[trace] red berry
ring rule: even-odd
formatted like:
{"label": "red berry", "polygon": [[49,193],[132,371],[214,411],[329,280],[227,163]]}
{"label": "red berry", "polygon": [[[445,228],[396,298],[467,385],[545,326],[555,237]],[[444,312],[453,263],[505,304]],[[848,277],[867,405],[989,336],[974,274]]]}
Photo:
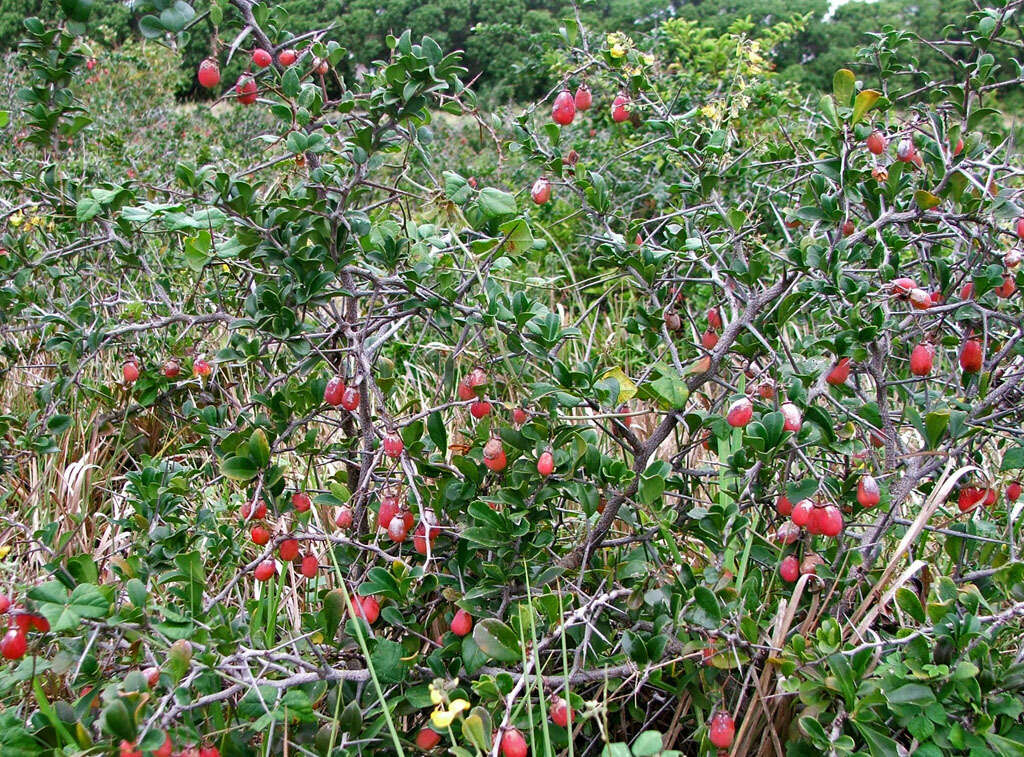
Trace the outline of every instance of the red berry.
{"label": "red berry", "polygon": [[546,450],[539,456],[537,463],[537,469],[539,474],[546,477],[551,475],[554,469],[554,459],[552,453]]}
{"label": "red berry", "polygon": [[258,89],[255,81],[251,76],[243,75],[238,81],[235,86],[235,90],[237,94],[237,99],[240,104],[246,105],[250,105],[256,102]]}
{"label": "red berry", "polygon": [[802,426],[802,416],[800,410],[795,404],[787,402],[782,404],[780,408],[784,418],[784,430],[798,433]]}
{"label": "red berry", "polygon": [[794,555],[788,555],[781,562],[779,570],[781,578],[785,581],[790,583],[796,581],[799,575],[799,561]]}
{"label": "red berry", "polygon": [[887,141],[880,131],[873,131],[868,137],[866,141],[867,147],[870,152],[876,155],[881,154],[886,149]]}
{"label": "red berry", "polygon": [[153,751],[153,757],[171,757],[173,750],[173,743],[169,735],[165,733],[165,739],[160,747]]}
{"label": "red berry", "polygon": [[465,610],[460,608],[456,612],[450,624],[451,631],[456,635],[460,637],[464,637],[471,631],[473,624],[473,617]]}
{"label": "red berry", "polygon": [[719,338],[715,331],[710,328],[704,332],[701,337],[701,345],[707,350],[712,350],[717,345]]}
{"label": "red berry", "polygon": [[1017,235],[1020,239],[1024,239],[1024,217],[1022,217],[1017,220],[1016,227],[1016,231]]}
{"label": "red berry", "polygon": [[[388,527],[388,533],[392,541],[400,543],[406,540],[408,533],[408,526],[404,517],[393,517]],[[409,515],[411,519],[411,513]]]}
{"label": "red berry", "polygon": [[613,100],[611,108],[611,115],[614,122],[619,123],[626,121],[630,116],[629,107],[630,102],[629,98],[622,94],[618,94]]}
{"label": "red berry", "polygon": [[307,512],[311,507],[311,498],[304,492],[294,492],[291,498],[291,503],[295,510],[299,512]]}
{"label": "red berry", "polygon": [[211,366],[204,360],[198,359],[193,362],[193,372],[195,376],[206,377],[210,375],[212,371]]}
{"label": "red berry", "polygon": [[162,372],[165,377],[170,378],[176,378],[180,372],[180,366],[176,360],[171,359],[165,362],[162,367]]}
{"label": "red berry", "polygon": [[285,539],[278,546],[279,555],[282,561],[287,562],[291,562],[298,556],[299,550],[299,542],[294,539]]}
{"label": "red berry", "polygon": [[815,509],[813,503],[809,500],[801,500],[793,506],[791,517],[794,524],[801,527],[805,527],[809,524],[812,514]]}
{"label": "red berry", "polygon": [[9,597],[4,594],[0,594],[0,614],[6,613],[9,609],[11,605],[11,601]]}
{"label": "red berry", "polygon": [[854,233],[856,229],[855,224],[851,221],[847,220],[841,227],[841,232],[843,237],[849,237]]}
{"label": "red berry", "polygon": [[457,394],[460,400],[467,401],[475,398],[475,393],[472,386],[465,380],[460,382],[457,388]]}
{"label": "red berry", "polygon": [[994,289],[995,293],[1000,297],[1005,299],[1011,297],[1017,289],[1016,283],[1014,279],[1011,275],[1007,274],[1004,276],[1002,284]]}
{"label": "red berry", "polygon": [[250,502],[245,503],[241,506],[240,511],[243,521],[249,521],[251,515],[253,519],[258,520],[262,519],[266,516],[267,510],[267,506],[265,502],[261,500],[256,505],[254,510]]}
{"label": "red berry", "polygon": [[383,442],[383,449],[385,454],[392,458],[399,458],[404,450],[404,443],[402,439],[397,433],[392,431],[384,435]]}
{"label": "red berry", "polygon": [[574,103],[576,110],[583,111],[588,110],[592,104],[592,94],[588,86],[584,83],[579,86],[574,97]]}
{"label": "red berry", "polygon": [[371,625],[378,619],[380,612],[380,608],[378,600],[372,596],[365,596],[360,600],[356,599],[358,615],[363,618]]}
{"label": "red berry", "polygon": [[711,719],[709,727],[709,737],[713,745],[720,749],[728,749],[732,744],[735,733],[735,726],[732,716],[723,711],[718,711]]}
{"label": "red berry", "polygon": [[502,733],[500,739],[500,747],[503,757],[526,757],[529,751],[529,748],[523,735],[518,729],[512,728]]}
{"label": "red berry", "polygon": [[378,512],[378,526],[383,530],[387,530],[395,516],[399,513],[399,502],[397,496],[386,496],[381,499],[381,503]]}
{"label": "red berry", "polygon": [[974,292],[974,286],[972,282],[967,282],[962,286],[960,293],[960,298],[965,300],[973,298]]}
{"label": "red berry", "polygon": [[720,313],[717,308],[711,307],[707,312],[707,316],[709,328],[716,330],[722,329],[722,321]]}
{"label": "red berry", "polygon": [[956,143],[953,151],[953,155],[956,156],[962,152],[964,148],[964,143],[962,138],[959,138]]}
{"label": "red berry", "polygon": [[967,512],[975,508],[978,504],[984,500],[985,496],[985,491],[981,489],[973,487],[966,487],[960,490],[958,497],[958,506],[961,512]]}
{"label": "red berry", "polygon": [[793,505],[789,499],[784,495],[780,495],[776,502],[776,511],[780,516],[787,517],[791,515],[793,511]]}
{"label": "red berry", "polygon": [[124,381],[129,384],[133,383],[139,378],[140,372],[139,367],[136,361],[130,360],[123,365],[122,370]]}
{"label": "red berry", "polygon": [[338,508],[335,520],[335,523],[339,528],[346,529],[350,528],[353,522],[353,512],[351,508],[347,506],[343,506]]}
{"label": "red berry", "polygon": [[556,97],[553,104],[552,113],[552,119],[558,124],[563,126],[571,124],[574,119],[576,108],[572,94],[567,90],[562,90]]}
{"label": "red berry", "polygon": [[934,347],[930,344],[926,343],[920,343],[913,349],[910,359],[910,369],[912,374],[918,376],[926,376],[930,374],[933,368]]}
{"label": "red berry", "polygon": [[260,525],[256,525],[251,528],[250,533],[251,538],[254,543],[260,546],[266,545],[270,539],[270,533],[267,529]]}
{"label": "red berry", "polygon": [[918,158],[916,148],[910,139],[904,139],[899,142],[897,149],[897,159],[902,162],[916,162],[915,158]]}
{"label": "red berry", "polygon": [[554,697],[549,710],[549,714],[551,719],[554,724],[564,728],[568,727],[569,721],[571,720],[572,710],[568,703],[564,698],[558,697]]}
{"label": "red berry", "polygon": [[531,187],[531,198],[535,204],[540,205],[547,203],[550,199],[551,195],[551,186],[549,181],[544,178],[538,178]]}
{"label": "red berry", "polygon": [[275,575],[277,570],[275,561],[272,559],[268,559],[259,563],[254,570],[254,576],[258,581],[265,582],[270,580]]}
{"label": "red berry", "polygon": [[842,530],[843,522],[841,511],[834,505],[828,505],[821,509],[821,513],[819,517],[818,529],[822,535],[829,537],[837,537]]}
{"label": "red berry", "polygon": [[492,471],[499,472],[505,468],[507,463],[506,455],[499,439],[495,438],[491,438],[484,447],[483,452],[483,460],[485,465]]}
{"label": "red berry", "polygon": [[1022,488],[1020,482],[1014,481],[1008,485],[1006,492],[1007,500],[1012,503],[1017,501],[1021,494]]}
{"label": "red berry", "polygon": [[122,740],[119,744],[119,757],[143,757],[141,750],[136,749],[134,744],[126,740]]}
{"label": "red berry", "polygon": [[427,527],[422,521],[417,527],[414,533],[413,542],[414,550],[418,553],[424,555],[428,554],[428,536],[431,550],[439,532],[439,527],[432,525]]}
{"label": "red berry", "polygon": [[259,68],[266,68],[271,64],[272,60],[270,53],[263,49],[258,48],[253,51],[252,59],[254,64]]}
{"label": "red berry", "polygon": [[142,673],[146,680],[147,686],[151,689],[155,688],[158,685],[160,677],[160,668],[153,666],[143,669]]}
{"label": "red berry", "polygon": [[998,492],[995,488],[991,488],[985,489],[985,494],[983,502],[983,506],[987,507],[991,507],[997,502]]}
{"label": "red berry", "polygon": [[13,660],[22,658],[27,650],[27,640],[24,632],[18,629],[11,628],[0,640],[0,653],[4,658]]}
{"label": "red berry", "polygon": [[800,527],[791,521],[788,521],[781,524],[776,530],[773,535],[773,539],[778,542],[784,544],[791,544],[797,541],[800,535]]}
{"label": "red berry", "polygon": [[359,406],[360,397],[358,389],[354,386],[347,386],[342,393],[341,398],[341,404],[343,408],[349,411],[353,411]]}
{"label": "red berry", "polygon": [[[199,749],[198,757],[220,757],[220,753],[218,748],[214,746],[204,746]],[[182,757],[186,757],[183,754]]]}
{"label": "red berry", "polygon": [[753,406],[749,399],[744,397],[733,402],[730,406],[727,413],[727,421],[731,427],[744,427],[750,422],[753,412]]}
{"label": "red berry", "polygon": [[50,624],[47,618],[41,615],[30,615],[31,626],[37,631],[41,633],[46,633],[50,631]]}
{"label": "red berry", "polygon": [[282,51],[278,54],[278,62],[285,67],[292,65],[297,60],[297,54],[295,50],[290,48]]}
{"label": "red berry", "polygon": [[837,362],[832,368],[826,377],[826,382],[831,385],[835,386],[844,384],[850,376],[850,358],[844,357]]}
{"label": "red berry", "polygon": [[211,58],[206,58],[199,64],[197,77],[200,85],[208,89],[215,87],[220,81],[220,73],[218,65],[215,59]]}
{"label": "red berry", "polygon": [[326,383],[323,400],[327,403],[336,407],[340,405],[342,401],[342,397],[346,389],[343,379],[339,377],[333,377]]}
{"label": "red berry", "polygon": [[315,555],[307,554],[303,559],[301,563],[300,571],[303,576],[307,578],[314,578],[317,574],[319,565],[318,560]]}
{"label": "red berry", "polygon": [[417,734],[415,741],[417,748],[423,751],[428,751],[434,748],[441,740],[441,735],[430,728],[424,727]]}
{"label": "red berry", "polygon": [[981,370],[983,363],[983,352],[981,344],[977,339],[969,339],[962,346],[959,357],[959,363],[964,372],[969,373],[975,373]]}
{"label": "red berry", "polygon": [[880,501],[880,490],[878,485],[874,478],[869,475],[865,475],[858,481],[857,496],[858,503],[863,507],[868,508],[876,506]]}
{"label": "red berry", "polygon": [[512,417],[514,425],[521,425],[529,419],[529,413],[524,409],[520,407],[516,407],[513,411]]}
{"label": "red berry", "polygon": [[899,298],[906,299],[914,289],[918,289],[916,282],[912,279],[905,277],[900,277],[893,280],[890,284],[891,289],[893,294]]}
{"label": "red berry", "polygon": [[923,289],[919,288],[915,288],[910,291],[908,298],[914,309],[923,310],[930,308],[934,303],[929,293]]}
{"label": "red berry", "polygon": [[492,410],[491,404],[485,400],[477,399],[470,406],[470,412],[473,417],[478,420],[490,414]]}

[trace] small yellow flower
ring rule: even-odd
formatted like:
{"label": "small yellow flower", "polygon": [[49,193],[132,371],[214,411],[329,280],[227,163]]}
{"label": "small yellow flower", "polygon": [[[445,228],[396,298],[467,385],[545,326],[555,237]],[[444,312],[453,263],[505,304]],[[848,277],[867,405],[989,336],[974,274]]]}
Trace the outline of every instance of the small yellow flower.
{"label": "small yellow flower", "polygon": [[431,721],[434,727],[438,729],[444,729],[448,728],[458,715],[470,707],[470,703],[464,699],[454,699],[447,710],[441,707],[434,710],[431,715]]}
{"label": "small yellow flower", "polygon": [[650,54],[644,54],[642,57],[643,61],[646,65],[650,66],[654,64],[655,60],[654,56]]}
{"label": "small yellow flower", "polygon": [[439,705],[443,702],[445,697],[443,691],[432,683],[429,686],[429,690],[431,701],[434,705]]}
{"label": "small yellow flower", "polygon": [[9,220],[10,226],[17,228],[22,224],[23,220],[23,214],[19,211],[11,216]]}
{"label": "small yellow flower", "polygon": [[626,54],[626,49],[620,45],[616,44],[610,48],[610,54],[615,58],[623,58]]}

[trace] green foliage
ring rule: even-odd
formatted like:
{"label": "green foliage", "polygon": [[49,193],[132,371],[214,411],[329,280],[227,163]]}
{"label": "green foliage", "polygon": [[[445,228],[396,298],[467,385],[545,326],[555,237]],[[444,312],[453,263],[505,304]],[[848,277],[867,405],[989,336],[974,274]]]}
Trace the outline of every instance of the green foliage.
{"label": "green foliage", "polygon": [[[319,31],[293,24],[311,5],[255,7],[247,0],[196,8],[158,0],[137,7],[142,38],[110,50],[74,26],[29,19],[18,59],[3,70],[3,88],[14,93],[0,165],[0,432],[3,573],[30,651],[0,667],[3,754],[113,753],[124,740],[152,753],[169,734],[176,748],[215,743],[222,755],[410,753],[418,731],[429,727],[459,756],[494,750],[493,736],[521,730],[534,754],[577,754],[596,742],[609,756],[708,753],[712,713],[734,717],[736,754],[784,743],[787,754],[1013,754],[1024,750],[1019,650],[1024,612],[1020,517],[1006,486],[1020,475],[1021,341],[1019,157],[991,97],[1019,81],[1001,62],[1016,47],[1007,9],[971,13],[954,36],[951,83],[934,83],[925,102],[907,87],[921,59],[909,33],[887,31],[873,42],[874,74],[830,70],[825,93],[808,102],[771,69],[772,56],[812,27],[803,19],[761,26],[733,17],[716,29],[686,19],[648,20],[645,5],[598,5],[585,11],[624,22],[610,34],[570,19],[560,31],[541,7],[522,6],[523,47],[511,34],[516,19],[497,14],[473,29],[475,5],[352,7],[348,27]],[[559,128],[544,99],[517,113],[488,113],[466,83],[471,59],[447,49],[464,43],[472,56],[532,57],[528,68],[497,71],[513,91],[551,81],[590,85],[595,104]],[[198,39],[218,51],[244,40],[209,106],[178,105],[170,94]],[[308,31],[301,61],[260,72],[256,105],[237,103],[232,87],[253,38],[284,46]],[[839,535],[778,514],[781,495],[842,518]],[[973,336],[985,349],[981,371],[962,370],[957,350]],[[907,356],[922,342],[936,348],[931,374],[912,373]],[[881,504],[863,508],[856,492],[867,473],[879,480]],[[408,19],[449,28],[443,40],[395,28]],[[548,719],[554,695],[572,705],[573,730]],[[346,54],[361,45],[378,59],[357,77]],[[541,176],[555,187],[550,202],[531,203],[528,187]],[[450,623],[459,608],[473,615],[472,631],[457,636]],[[804,564],[795,584],[778,576],[785,556]],[[749,400],[751,421],[730,426],[729,407]],[[891,142],[876,156],[864,144],[875,129]],[[625,17],[657,24],[649,35],[625,28]],[[851,361],[848,379],[827,381],[839,359]],[[960,506],[971,492],[998,494],[991,503]],[[612,98],[627,98],[627,119],[612,120]],[[550,476],[537,470],[544,451],[554,456]]]}

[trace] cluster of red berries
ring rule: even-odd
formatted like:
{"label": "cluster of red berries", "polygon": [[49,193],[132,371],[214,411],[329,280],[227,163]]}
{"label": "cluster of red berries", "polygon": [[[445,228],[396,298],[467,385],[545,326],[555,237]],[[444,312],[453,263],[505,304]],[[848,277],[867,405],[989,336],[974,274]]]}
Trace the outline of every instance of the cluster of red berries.
{"label": "cluster of red berries", "polygon": [[[212,57],[208,57],[201,62],[197,71],[197,78],[200,85],[205,88],[212,89],[220,83],[221,77],[219,65],[216,59]],[[250,105],[256,102],[258,91],[258,87],[254,77],[248,73],[243,73],[234,86],[237,101],[244,105]],[[252,61],[257,69],[264,69],[270,66],[273,61],[273,56],[266,49],[258,48],[252,52]],[[286,68],[295,63],[299,54],[296,50],[289,48],[279,52],[277,58],[279,65]],[[329,70],[329,63],[321,58],[313,61],[313,71],[323,77]]]}
{"label": "cluster of red berries", "polygon": [[[271,540],[271,533],[262,521],[268,515],[266,502],[260,501],[254,506],[249,503],[243,504],[240,510],[243,522],[248,523],[252,520],[259,521],[250,527],[250,537],[257,546],[265,546]],[[278,547],[279,558],[289,564],[299,556],[300,548],[298,540],[289,538],[281,541]],[[261,582],[268,581],[277,574],[277,563],[272,557],[258,563],[254,569],[254,577]],[[313,578],[318,574],[319,564],[317,557],[313,553],[308,553],[301,559],[300,572],[305,578]],[[296,511],[302,513],[310,510],[312,503],[308,494],[300,491],[292,495],[291,502]]]}
{"label": "cluster of red berries", "polygon": [[[125,384],[131,385],[137,381],[141,374],[141,368],[136,358],[131,358],[122,365],[122,374]],[[181,368],[179,362],[172,358],[164,362],[161,368],[161,373],[165,378],[174,379],[180,375]],[[205,378],[211,374],[212,368],[208,362],[202,359],[196,359],[193,363],[193,374],[197,377]]]}
{"label": "cluster of red berries", "polygon": [[[959,490],[957,502],[959,510],[963,513],[971,511],[980,505],[986,507],[994,506],[998,500],[998,490],[992,486],[984,488],[973,486],[967,486]],[[1014,480],[1006,487],[1006,497],[1009,503],[1016,502],[1020,497],[1022,490],[1020,482]]]}
{"label": "cluster of red berries", "polygon": [[353,411],[358,408],[360,397],[358,388],[353,385],[346,385],[345,380],[337,375],[328,381],[325,387],[323,399],[328,404],[334,407],[340,406],[349,411]]}
{"label": "cluster of red berries", "polygon": [[7,659],[14,660],[19,659],[24,656],[27,650],[27,634],[31,629],[40,633],[47,633],[50,629],[50,623],[44,616],[27,612],[12,606],[10,598],[0,593],[0,615],[11,613],[9,630],[0,640],[0,655]]}
{"label": "cluster of red berries", "polygon": [[779,497],[776,503],[777,512],[781,515],[790,517],[793,524],[800,528],[807,528],[809,533],[835,538],[842,531],[843,523],[842,513],[837,506],[830,504],[822,504],[808,499],[802,500],[794,505],[784,495]]}

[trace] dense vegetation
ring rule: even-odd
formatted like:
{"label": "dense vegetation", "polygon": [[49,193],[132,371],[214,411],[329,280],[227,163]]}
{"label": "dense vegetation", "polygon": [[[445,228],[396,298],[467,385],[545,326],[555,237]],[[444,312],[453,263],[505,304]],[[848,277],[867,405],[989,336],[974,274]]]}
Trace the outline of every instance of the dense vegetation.
{"label": "dense vegetation", "polygon": [[[0,230],[0,609],[0,755],[240,756],[449,753],[457,755],[1024,755],[1024,562],[1020,558],[1024,359],[1022,166],[1005,103],[1019,86],[1017,1],[965,13],[923,41],[899,29],[880,33],[812,98],[774,64],[812,25],[651,16],[638,33],[624,4],[593,7],[561,26],[540,12],[525,71],[506,64],[508,93],[552,87],[515,108],[487,108],[468,84],[472,54],[485,61],[508,28],[473,54],[474,36],[437,38],[361,26],[379,58],[356,76],[346,29],[317,27],[319,8],[226,0],[210,8],[153,0],[111,24],[113,3],[70,0],[25,23],[1,73]],[[174,93],[208,89],[201,102]]]}
{"label": "dense vegetation", "polygon": [[[947,58],[962,59],[968,51],[960,47],[933,49],[916,42],[957,35],[963,19],[974,7],[968,0],[886,0],[846,2],[832,9],[829,0],[799,0],[791,2],[755,0],[694,0],[679,4],[656,0],[605,0],[582,3],[576,9],[572,2],[435,0],[397,0],[383,4],[374,0],[353,0],[342,5],[304,0],[284,0],[272,4],[291,29],[331,28],[331,37],[345,47],[348,54],[335,66],[339,74],[349,79],[364,67],[387,55],[386,37],[408,28],[415,37],[430,35],[443,49],[464,51],[462,59],[476,90],[490,101],[540,96],[558,81],[552,79],[548,52],[559,28],[579,21],[596,34],[619,31],[648,33],[657,30],[661,22],[674,17],[695,22],[717,36],[738,27],[758,38],[794,28],[782,43],[766,49],[781,78],[811,91],[827,91],[835,69],[850,66],[876,33],[895,28],[913,40],[913,63],[904,67],[900,86],[922,86],[931,77],[946,79],[956,75],[957,67]],[[207,2],[200,0],[178,41],[185,53],[179,62],[186,75],[177,91],[180,96],[195,97],[204,95],[190,74],[203,58],[215,51],[211,45],[217,33]],[[95,0],[87,25],[95,38],[119,44],[139,28],[125,4],[116,0]],[[7,0],[0,10],[0,51],[16,46],[24,17],[51,17],[58,12],[58,0]],[[991,50],[1003,65],[1013,60],[1010,48]],[[1013,18],[1004,32],[1011,39],[1021,39]],[[237,77],[241,67],[227,68],[227,73]],[[142,29],[158,37],[162,28]],[[872,71],[866,66],[857,69],[858,74]]]}

